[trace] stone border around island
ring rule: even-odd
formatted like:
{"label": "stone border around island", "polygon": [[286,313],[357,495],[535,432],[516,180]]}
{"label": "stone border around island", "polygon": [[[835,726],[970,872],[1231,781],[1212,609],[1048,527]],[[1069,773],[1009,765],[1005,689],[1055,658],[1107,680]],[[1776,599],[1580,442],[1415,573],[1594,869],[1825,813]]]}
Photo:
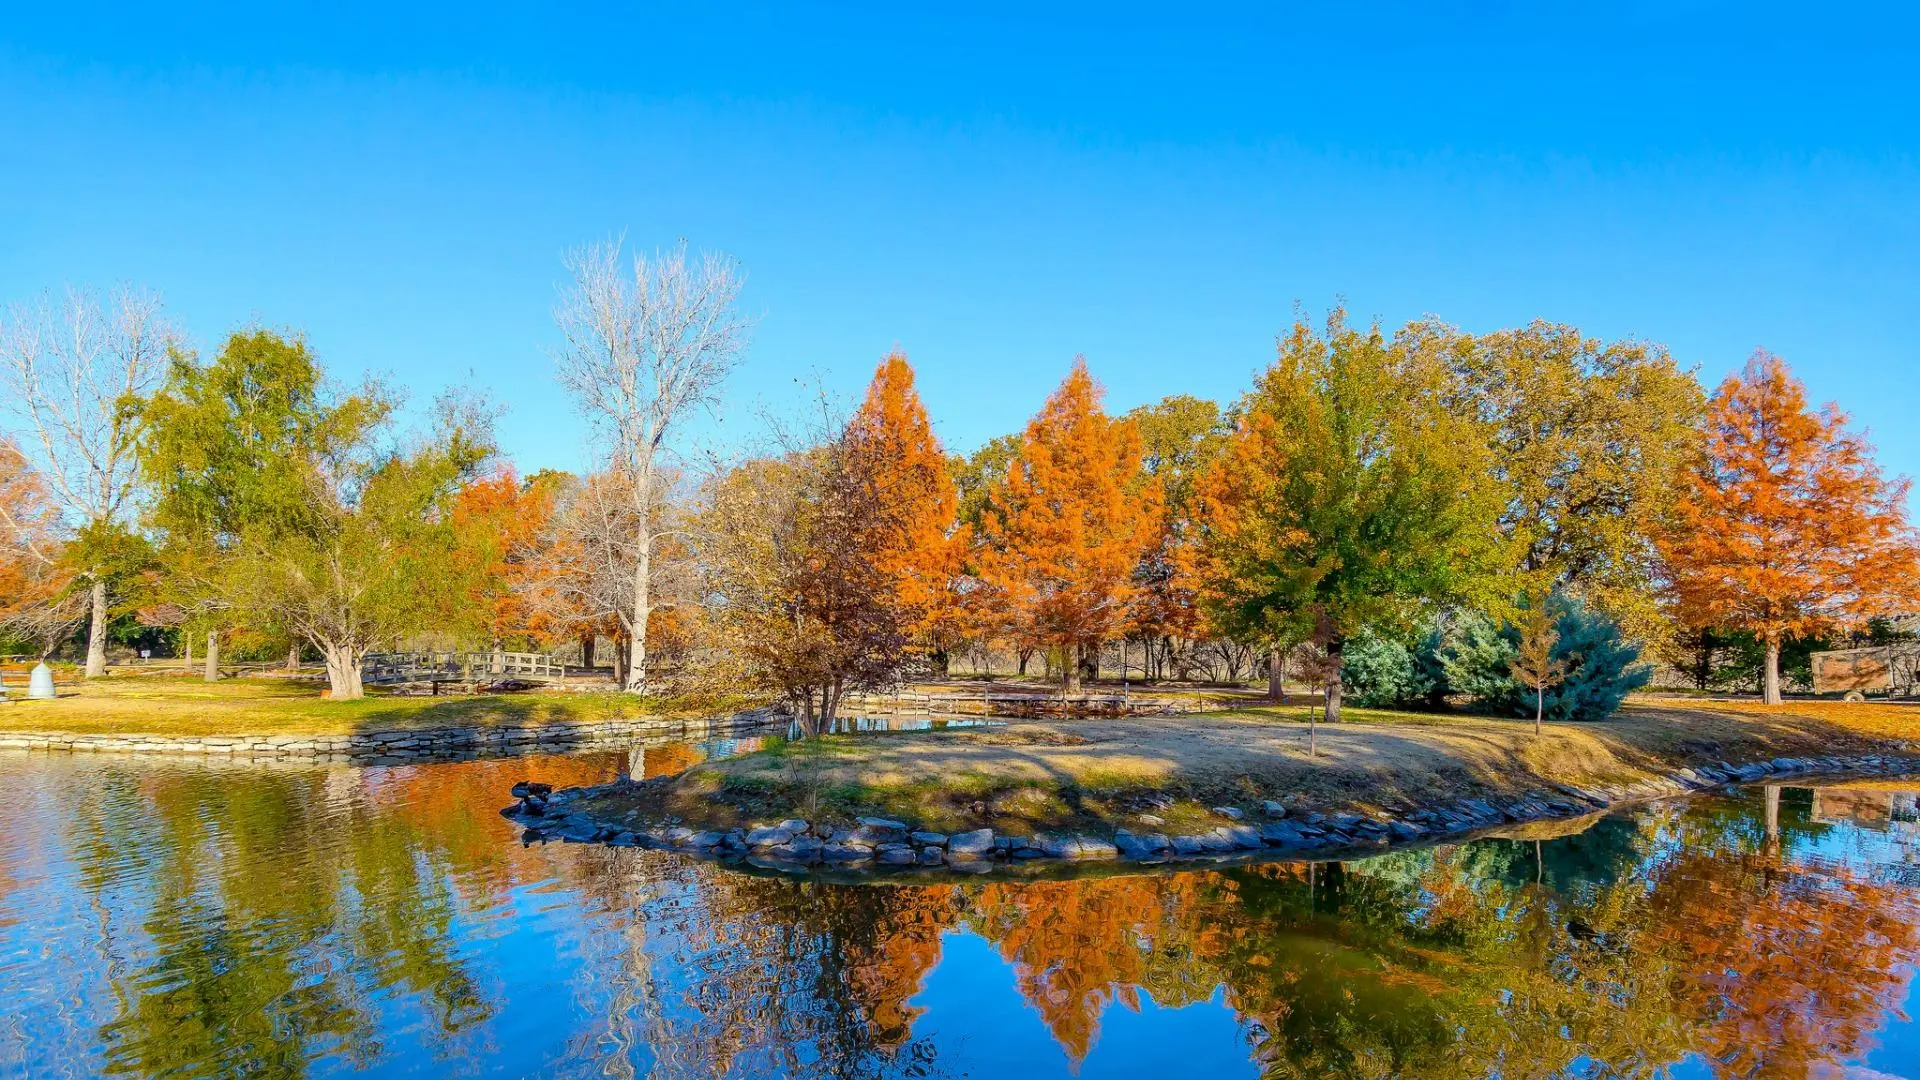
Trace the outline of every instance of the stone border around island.
{"label": "stone border around island", "polygon": [[0,750],[49,751],[251,757],[304,757],[357,761],[401,761],[490,754],[508,755],[544,750],[575,749],[627,742],[637,738],[707,738],[785,729],[787,716],[770,709],[755,709],[718,717],[692,718],[645,717],[556,722],[522,727],[473,725],[348,733],[341,735],[225,735],[189,736],[0,731]]}
{"label": "stone border around island", "polygon": [[1920,756],[1893,754],[1786,758],[1740,765],[1722,762],[1679,769],[1671,774],[1629,784],[1585,788],[1562,783],[1518,798],[1471,798],[1423,807],[1392,817],[1295,811],[1269,799],[1255,815],[1234,807],[1212,808],[1225,822],[1208,833],[1174,835],[1118,829],[1111,839],[1070,833],[1004,837],[987,828],[949,835],[920,829],[904,821],[862,817],[850,828],[795,818],[745,829],[697,830],[672,819],[634,829],[608,825],[567,809],[571,801],[606,788],[580,788],[552,792],[539,785],[516,785],[513,795],[520,801],[500,813],[523,826],[522,843],[553,841],[662,849],[734,865],[791,873],[909,870],[978,874],[1020,866],[1058,866],[1119,861],[1143,866],[1251,861],[1264,856],[1297,857],[1361,856],[1394,847],[1457,841],[1503,827],[1593,815],[1623,805],[1773,779],[1865,777],[1920,774]]}

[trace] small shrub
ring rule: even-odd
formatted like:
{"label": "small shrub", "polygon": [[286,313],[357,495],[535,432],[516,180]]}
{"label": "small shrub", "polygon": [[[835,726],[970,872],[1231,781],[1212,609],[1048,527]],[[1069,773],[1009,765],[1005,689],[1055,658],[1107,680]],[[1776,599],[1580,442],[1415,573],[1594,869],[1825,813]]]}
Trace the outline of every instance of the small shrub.
{"label": "small shrub", "polygon": [[1344,691],[1357,706],[1373,708],[1437,708],[1444,704],[1447,691],[1443,668],[1438,657],[1440,639],[1437,631],[1425,635],[1411,648],[1389,636],[1368,630],[1346,645],[1342,677]]}
{"label": "small shrub", "polygon": [[[1545,693],[1544,717],[1555,722],[1600,720],[1612,714],[1631,692],[1645,685],[1651,677],[1651,666],[1639,663],[1640,649],[1624,641],[1616,623],[1574,598],[1556,594],[1549,602],[1557,613],[1555,626],[1559,636],[1551,655],[1567,665],[1565,680]],[[1469,698],[1478,710],[1505,715],[1532,716],[1533,693],[1511,674],[1510,665],[1517,653],[1521,632],[1508,622],[1497,625],[1485,615],[1469,614],[1457,620],[1442,656],[1448,682],[1454,691]]]}

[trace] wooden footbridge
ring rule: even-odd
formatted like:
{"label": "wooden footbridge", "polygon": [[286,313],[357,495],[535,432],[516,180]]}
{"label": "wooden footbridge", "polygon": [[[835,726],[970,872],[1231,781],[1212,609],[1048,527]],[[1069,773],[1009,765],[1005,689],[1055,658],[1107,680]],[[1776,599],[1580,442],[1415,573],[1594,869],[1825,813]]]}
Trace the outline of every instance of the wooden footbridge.
{"label": "wooden footbridge", "polygon": [[369,685],[387,685],[415,683],[555,682],[565,677],[565,666],[548,654],[491,651],[487,652],[416,652],[370,653],[363,659],[362,682]]}

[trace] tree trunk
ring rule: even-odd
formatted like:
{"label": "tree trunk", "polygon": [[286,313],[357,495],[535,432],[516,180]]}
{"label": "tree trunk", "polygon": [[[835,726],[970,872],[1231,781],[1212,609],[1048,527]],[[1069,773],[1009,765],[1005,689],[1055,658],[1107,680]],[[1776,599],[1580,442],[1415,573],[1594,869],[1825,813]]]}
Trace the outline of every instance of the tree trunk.
{"label": "tree trunk", "polygon": [[949,651],[945,649],[934,649],[929,653],[929,658],[934,674],[940,678],[946,678],[950,671],[951,657]]}
{"label": "tree trunk", "polygon": [[1268,661],[1268,698],[1285,705],[1287,700],[1285,686],[1285,651],[1277,645],[1270,647]]}
{"label": "tree trunk", "polygon": [[1027,674],[1028,665],[1033,654],[1033,649],[1016,649],[1017,667],[1017,675],[1022,676]]}
{"label": "tree trunk", "polygon": [[361,662],[365,651],[353,645],[328,643],[323,649],[329,686],[328,697],[333,700],[357,700],[364,697]]}
{"label": "tree trunk", "polygon": [[616,639],[613,660],[614,672],[616,683],[623,688],[627,685],[630,659],[631,655],[626,642]]}
{"label": "tree trunk", "polygon": [[1779,670],[1780,644],[1778,637],[1771,637],[1766,642],[1763,693],[1763,703],[1771,705],[1779,705],[1782,701]]}
{"label": "tree trunk", "polygon": [[1328,674],[1326,685],[1325,716],[1328,723],[1339,723],[1343,693],[1344,639],[1340,637],[1335,637],[1326,644]]}
{"label": "tree trunk", "polygon": [[219,650],[218,631],[210,629],[207,633],[207,644],[203,675],[204,682],[217,682],[220,677],[218,665],[219,659]]}
{"label": "tree trunk", "polygon": [[106,671],[106,644],[108,624],[107,587],[104,581],[96,580],[91,589],[91,609],[85,677],[92,678],[104,675]]}
{"label": "tree trunk", "polygon": [[1542,726],[1544,702],[1544,686],[1536,687],[1536,716],[1535,731],[1536,737],[1542,733]]}
{"label": "tree trunk", "polygon": [[594,665],[594,655],[597,642],[597,634],[588,633],[580,636],[579,643],[583,667],[591,669]]}
{"label": "tree trunk", "polygon": [[[634,602],[628,647],[627,671],[622,686],[630,692],[646,693],[647,636],[650,616],[651,523],[648,505],[642,505],[640,513],[641,521],[634,575]],[[641,479],[641,484],[649,483],[651,479]]]}
{"label": "tree trunk", "polygon": [[1081,675],[1080,660],[1080,648],[1077,642],[1063,646],[1062,669],[1063,689],[1066,694],[1071,695],[1079,692]]}
{"label": "tree trunk", "polygon": [[300,648],[297,642],[290,646],[288,655],[286,668],[289,673],[297,673],[300,667]]}
{"label": "tree trunk", "polygon": [[1780,785],[1764,785],[1765,836],[1770,849],[1777,848],[1780,835],[1779,831]]}
{"label": "tree trunk", "polygon": [[179,635],[183,650],[183,673],[190,673],[193,667],[192,636],[183,626]]}

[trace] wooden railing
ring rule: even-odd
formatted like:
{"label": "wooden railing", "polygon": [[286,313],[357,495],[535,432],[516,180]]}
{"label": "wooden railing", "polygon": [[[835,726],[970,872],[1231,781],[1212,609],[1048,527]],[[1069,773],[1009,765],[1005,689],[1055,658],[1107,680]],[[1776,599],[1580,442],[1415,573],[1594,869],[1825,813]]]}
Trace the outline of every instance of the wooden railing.
{"label": "wooden railing", "polygon": [[370,653],[363,659],[362,680],[368,684],[385,684],[415,682],[553,681],[565,677],[565,665],[548,654],[496,652],[448,652]]}

